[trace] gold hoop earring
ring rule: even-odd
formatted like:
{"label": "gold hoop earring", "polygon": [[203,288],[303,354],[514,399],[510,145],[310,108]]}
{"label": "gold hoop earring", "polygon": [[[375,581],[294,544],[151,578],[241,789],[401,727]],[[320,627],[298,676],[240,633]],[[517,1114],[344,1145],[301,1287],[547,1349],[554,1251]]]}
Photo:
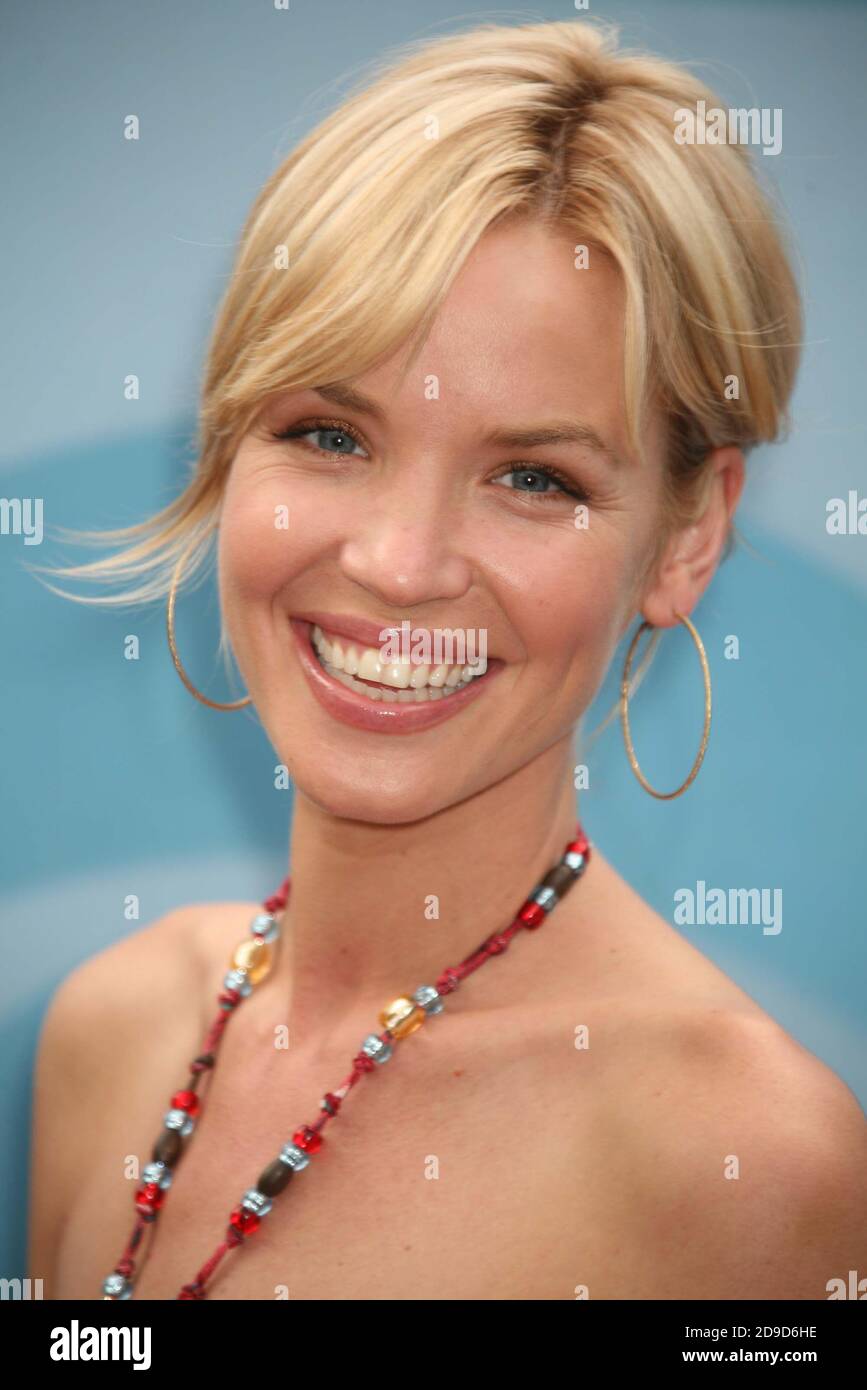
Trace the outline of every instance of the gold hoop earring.
{"label": "gold hoop earring", "polygon": [[637,778],[646,791],[658,799],[672,799],[683,793],[695,778],[702,763],[708,742],[711,719],[711,680],[705,650],[697,631],[689,618],[679,614],[674,615],[687,627],[697,648],[701,663],[705,689],[705,714],[703,734],[700,748],[688,777],[675,791],[664,793],[656,791],[648,782],[641,771],[636,758],[630,733],[628,712],[630,676],[633,656],[641,636],[645,630],[651,629],[654,625],[646,621],[641,624],[634,636],[625,661],[621,686],[621,716],[627,753],[632,768]]}
{"label": "gold hoop earring", "polygon": [[180,573],[195,541],[183,552],[174,570],[167,602],[167,636],[172,659],[176,670],[186,688],[197,700],[213,709],[228,711],[237,710],[252,702],[250,695],[236,701],[228,702],[215,701],[204,695],[196,688],[188,676],[179,657],[174,634],[174,617],[177,587]]}

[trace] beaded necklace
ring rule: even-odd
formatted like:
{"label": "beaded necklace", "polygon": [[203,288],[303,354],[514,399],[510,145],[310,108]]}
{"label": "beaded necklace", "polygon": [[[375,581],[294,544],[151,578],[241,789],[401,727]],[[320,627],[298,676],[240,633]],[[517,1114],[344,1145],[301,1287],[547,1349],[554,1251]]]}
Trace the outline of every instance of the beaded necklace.
{"label": "beaded necklace", "polygon": [[[176,1300],[204,1300],[206,1285],[224,1255],[257,1231],[273,1200],[322,1148],[324,1125],[338,1114],[341,1104],[356,1082],[392,1057],[393,1043],[415,1032],[428,1016],[442,1012],[445,997],[456,989],[461,981],[493,956],[504,952],[518,930],[536,930],[586,868],[592,850],[579,822],[560,859],[527,898],[509,927],[492,934],[456,967],[445,969],[434,986],[423,984],[410,996],[395,998],[378,1016],[385,1031],[367,1035],[352,1062],[352,1070],[338,1089],[326,1092],[320,1103],[321,1115],[313,1124],[301,1126],[231,1212],[224,1239],[190,1282],[182,1286]],[[286,878],[277,893],[265,900],[250,926],[251,937],[242,941],[233,954],[218,1000],[219,1011],[206,1036],[201,1054],[192,1061],[187,1086],[173,1094],[163,1127],[135,1195],[136,1220],[130,1238],[113,1271],[102,1282],[103,1299],[113,1301],[132,1298],[135,1279],[135,1256],[147,1227],[155,1223],[202,1106],[196,1089],[203,1073],[212,1071],[223,1030],[236,1007],[271,972],[273,944],[279,942],[282,918],[289,897],[290,879]]]}

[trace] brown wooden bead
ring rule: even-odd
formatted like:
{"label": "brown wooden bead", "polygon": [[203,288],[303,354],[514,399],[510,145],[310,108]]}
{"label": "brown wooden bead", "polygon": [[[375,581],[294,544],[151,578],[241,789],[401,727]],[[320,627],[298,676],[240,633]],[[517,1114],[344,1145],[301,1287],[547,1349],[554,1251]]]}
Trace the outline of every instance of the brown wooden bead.
{"label": "brown wooden bead", "polygon": [[284,1190],[293,1175],[293,1169],[281,1160],[277,1159],[268,1166],[261,1174],[256,1185],[257,1190],[267,1197],[276,1196]]}
{"label": "brown wooden bead", "polygon": [[182,1141],[179,1132],[175,1130],[164,1130],[155,1143],[152,1154],[152,1161],[161,1161],[172,1167],[181,1153]]}
{"label": "brown wooden bead", "polygon": [[540,886],[553,888],[558,896],[565,892],[574,882],[575,878],[570,868],[566,865],[558,864],[545,875],[541,882]]}

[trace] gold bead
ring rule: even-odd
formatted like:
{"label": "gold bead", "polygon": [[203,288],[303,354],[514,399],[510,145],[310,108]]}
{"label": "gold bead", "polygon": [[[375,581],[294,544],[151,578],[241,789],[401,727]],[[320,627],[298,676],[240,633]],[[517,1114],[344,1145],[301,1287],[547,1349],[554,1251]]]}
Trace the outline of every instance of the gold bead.
{"label": "gold bead", "polygon": [[233,968],[247,970],[249,980],[254,986],[260,983],[269,973],[272,962],[271,944],[250,939],[241,942],[235,950],[230,963]]}
{"label": "gold bead", "polygon": [[398,1039],[409,1035],[422,1025],[426,1016],[425,1009],[407,997],[400,997],[382,1010],[379,1017],[382,1024]]}

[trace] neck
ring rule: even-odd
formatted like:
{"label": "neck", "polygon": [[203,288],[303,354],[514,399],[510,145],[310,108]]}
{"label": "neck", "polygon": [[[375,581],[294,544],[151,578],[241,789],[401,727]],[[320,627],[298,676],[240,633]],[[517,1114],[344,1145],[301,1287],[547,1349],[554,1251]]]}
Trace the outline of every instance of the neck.
{"label": "neck", "polygon": [[[566,738],[505,780],[470,799],[412,824],[382,825],[337,818],[297,793],[292,826],[290,859],[292,882],[276,973],[289,1004],[293,1033],[322,1038],[345,1019],[364,1019],[363,1031],[379,1031],[378,1012],[395,997],[434,982],[445,967],[457,965],[492,932],[509,924],[526,897],[559,858],[573,834],[577,818],[571,778],[572,738]],[[526,973],[519,970],[498,972],[498,990],[519,999],[526,993]],[[464,986],[470,991],[477,977],[473,974]]]}

